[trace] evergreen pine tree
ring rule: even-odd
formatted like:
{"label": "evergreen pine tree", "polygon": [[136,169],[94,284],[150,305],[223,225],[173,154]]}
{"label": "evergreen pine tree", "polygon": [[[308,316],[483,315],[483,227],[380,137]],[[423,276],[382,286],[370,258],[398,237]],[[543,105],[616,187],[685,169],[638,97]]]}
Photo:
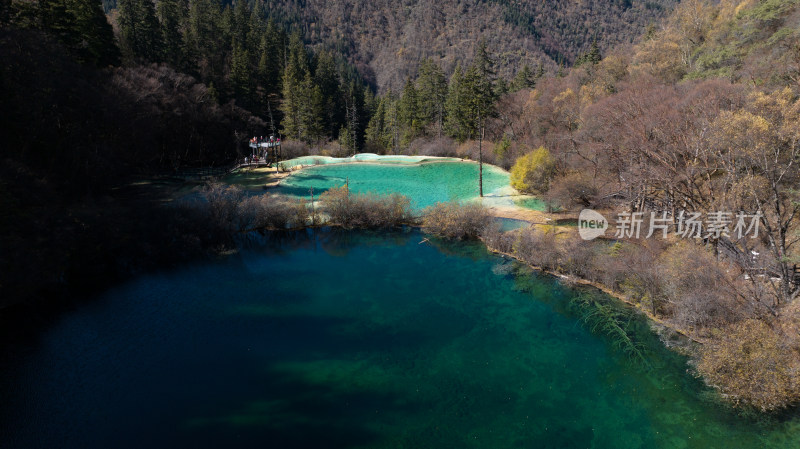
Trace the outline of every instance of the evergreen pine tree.
{"label": "evergreen pine tree", "polygon": [[596,39],[594,39],[591,45],[589,50],[579,56],[575,61],[574,66],[577,67],[585,64],[596,65],[601,61],[602,57],[598,44]]}
{"label": "evergreen pine tree", "polygon": [[469,94],[466,102],[470,137],[479,138],[479,195],[483,197],[483,154],[482,149],[486,120],[496,114],[496,103],[497,97],[495,87],[493,62],[489,55],[485,41],[482,41],[479,46],[473,63],[465,75],[463,82],[467,87]]}
{"label": "evergreen pine tree", "polygon": [[382,154],[390,149],[391,141],[391,136],[387,129],[387,119],[386,103],[390,101],[386,96],[378,100],[377,104],[366,129],[365,136],[366,143],[371,147],[378,149]]}
{"label": "evergreen pine tree", "polygon": [[[493,116],[495,112],[495,104],[497,97],[495,90],[495,80],[494,61],[490,58],[485,40],[479,44],[474,61],[468,73],[472,71],[472,74],[466,77],[469,81],[467,83],[470,94],[468,102],[473,119],[479,121],[483,121],[487,118]],[[474,133],[478,129],[473,129]]]}
{"label": "evergreen pine tree", "polygon": [[232,55],[230,79],[234,94],[241,104],[248,106],[251,102],[249,96],[251,92],[250,83],[250,60],[248,51],[240,44],[235,44]]}
{"label": "evergreen pine tree", "polygon": [[74,30],[74,18],[67,5],[67,0],[39,0],[36,14],[39,18],[39,26],[45,31],[54,36],[63,44],[69,48],[74,48],[78,40],[77,34]]}
{"label": "evergreen pine tree", "polygon": [[223,41],[223,34],[221,28],[221,13],[217,3],[212,0],[192,0],[189,15],[187,31],[187,52],[190,59],[187,64],[197,73],[203,82],[214,82],[219,85],[219,81],[223,79],[224,59],[223,42],[226,47],[230,41]]}
{"label": "evergreen pine tree", "polygon": [[511,90],[516,91],[527,88],[532,88],[536,85],[536,80],[533,73],[527,63],[523,65],[522,69],[518,71],[514,79],[511,84]]}
{"label": "evergreen pine tree", "polygon": [[285,69],[283,75],[283,100],[280,109],[283,114],[283,123],[284,132],[288,137],[307,140],[307,127],[304,120],[308,116],[303,109],[308,98],[304,98],[305,80],[310,77],[307,52],[303,44],[299,33],[295,32],[291,36]]}
{"label": "evergreen pine tree", "polygon": [[445,129],[450,136],[460,141],[468,139],[468,133],[466,109],[466,97],[468,93],[465,88],[461,66],[457,65],[450,80],[445,106],[446,113],[445,124]]}
{"label": "evergreen pine tree", "polygon": [[[257,73],[259,83],[267,94],[267,96],[274,93],[278,93],[281,89],[281,79],[283,70],[284,58],[284,47],[285,35],[271,20],[266,23],[263,34],[259,37],[260,43],[258,48],[259,54]],[[252,14],[255,16],[256,12]]]}
{"label": "evergreen pine tree", "polygon": [[384,138],[387,145],[387,149],[393,154],[397,153],[400,143],[400,134],[401,128],[398,116],[398,101],[391,89],[384,97],[385,102],[384,127]]}
{"label": "evergreen pine tree", "polygon": [[296,63],[288,63],[284,70],[282,91],[283,95],[283,99],[280,108],[283,115],[282,125],[284,134],[290,138],[300,138],[300,112],[299,107],[300,101],[298,89],[303,75]]}
{"label": "evergreen pine tree", "polygon": [[267,20],[262,0],[256,0],[253,5],[249,18],[247,38],[247,49],[252,52],[260,47],[264,36],[267,30]]}
{"label": "evergreen pine tree", "polygon": [[432,123],[436,126],[437,133],[440,137],[444,126],[445,105],[447,97],[447,80],[443,71],[438,65],[429,59],[425,59],[421,64],[419,77],[417,81],[421,114],[425,126]]}
{"label": "evergreen pine tree", "polygon": [[322,96],[324,123],[324,130],[325,134],[334,137],[345,121],[345,114],[341,99],[341,92],[338,71],[332,54],[326,51],[322,51],[317,55],[315,75],[315,83],[319,86]]}
{"label": "evergreen pine tree", "polygon": [[363,131],[370,118],[365,115],[364,100],[364,91],[359,81],[353,78],[346,83],[346,90],[344,93],[345,117],[348,131],[351,135],[351,138],[354,143],[353,151],[356,152],[362,147],[364,134]]}
{"label": "evergreen pine tree", "polygon": [[157,16],[160,24],[161,36],[163,47],[162,60],[173,67],[179,69],[183,68],[185,63],[184,52],[184,47],[185,39],[183,35],[188,14],[187,3],[185,0],[160,0],[157,7]]}
{"label": "evergreen pine tree", "polygon": [[308,143],[313,143],[318,141],[324,135],[323,116],[323,102],[322,93],[320,87],[316,85],[310,72],[306,72],[305,77],[300,86],[299,105],[299,138]]}
{"label": "evergreen pine tree", "polygon": [[102,10],[101,2],[97,0],[67,0],[66,7],[67,15],[72,17],[72,23],[68,28],[74,37],[68,40],[74,42],[73,50],[77,59],[81,62],[93,64],[100,67],[119,64],[119,51],[114,42],[113,30]]}
{"label": "evergreen pine tree", "polygon": [[535,80],[537,80],[541,78],[545,75],[545,71],[544,64],[540,62],[537,67],[537,69],[535,75]]}
{"label": "evergreen pine tree", "polygon": [[127,59],[154,62],[160,61],[162,57],[161,29],[155,14],[155,6],[151,0],[119,0],[119,16],[120,38],[123,54]]}
{"label": "evergreen pine tree", "polygon": [[234,44],[242,46],[246,50],[250,50],[247,48],[250,23],[250,16],[251,12],[246,0],[235,0],[232,15],[232,26],[231,33]]}
{"label": "evergreen pine tree", "polygon": [[409,76],[407,80],[399,101],[399,119],[404,128],[403,141],[406,144],[418,136],[422,128],[421,117],[418,94],[414,83]]}

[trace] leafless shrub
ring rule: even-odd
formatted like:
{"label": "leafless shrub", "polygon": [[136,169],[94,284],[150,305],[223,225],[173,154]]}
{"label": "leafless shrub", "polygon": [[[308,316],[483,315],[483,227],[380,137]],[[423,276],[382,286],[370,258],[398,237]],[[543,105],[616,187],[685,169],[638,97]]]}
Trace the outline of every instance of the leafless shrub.
{"label": "leafless shrub", "polygon": [[244,195],[240,187],[227,185],[219,183],[213,183],[206,186],[202,196],[205,198],[209,221],[220,230],[232,230],[236,228],[236,223],[238,220],[238,207]]}
{"label": "leafless shrub", "polygon": [[281,148],[284,158],[290,159],[307,155],[312,154],[312,149],[309,145],[304,142],[297,140],[285,140],[281,142]]}
{"label": "leafless shrub", "polygon": [[764,411],[776,410],[800,403],[800,358],[798,358],[797,345],[768,324],[760,320],[749,319],[723,327],[713,340],[702,346],[697,369],[707,382],[720,390],[736,405],[748,405]]}
{"label": "leafless shrub", "polygon": [[307,200],[301,198],[295,200],[291,203],[292,219],[292,227],[301,227],[305,226],[311,222],[311,224],[316,224],[316,216],[315,211],[312,210]]}
{"label": "leafless shrub", "polygon": [[598,200],[598,190],[593,179],[585,172],[571,174],[557,178],[552,182],[549,190],[546,196],[553,202],[559,204],[563,207],[569,209],[575,206],[588,207],[596,207]]}
{"label": "leafless shrub", "polygon": [[340,141],[336,140],[337,141],[329,141],[325,142],[319,146],[319,150],[314,152],[314,154],[319,154],[324,156],[339,157],[348,157],[353,155],[353,150],[346,145],[342,145]]}
{"label": "leafless shrub", "polygon": [[481,151],[482,153],[482,159],[484,163],[497,165],[497,158],[493,150],[494,146],[490,141],[485,140],[481,143],[477,140],[468,140],[456,146],[454,145],[454,152],[453,156],[462,158],[466,158],[475,161],[481,160]]}
{"label": "leafless shrub", "polygon": [[455,141],[448,137],[441,137],[443,138],[429,139],[417,139],[411,143],[410,147],[415,149],[416,154],[426,156],[453,157],[457,156],[456,151],[457,145]]}
{"label": "leafless shrub", "polygon": [[661,272],[663,294],[670,305],[671,320],[681,326],[694,328],[711,326],[718,327],[740,320],[745,312],[736,301],[736,293],[731,287],[731,280],[723,267],[707,249],[688,242],[680,242],[665,251],[659,258],[656,268]]}
{"label": "leafless shrub", "polygon": [[664,248],[663,242],[659,240],[646,240],[639,244],[627,244],[616,256],[616,262],[611,268],[618,271],[615,276],[617,280],[615,287],[622,292],[631,300],[642,305],[655,315],[664,314],[666,302],[662,291],[663,277],[661,272],[656,265],[657,258]]}
{"label": "leafless shrub", "polygon": [[354,194],[348,191],[348,187],[344,186],[339,188],[333,188],[320,195],[323,210],[329,217],[331,224],[339,225],[348,228],[383,228],[402,225],[414,221],[408,198],[402,195],[394,194],[383,196],[372,194]]}
{"label": "leafless shrub", "polygon": [[599,250],[599,258],[603,263],[597,263],[596,280],[602,284],[616,290],[620,290],[620,285],[624,280],[627,274],[627,267],[622,258],[622,253],[627,250],[627,244],[622,242],[615,242],[607,247]]}
{"label": "leafless shrub", "polygon": [[513,252],[513,245],[516,239],[516,231],[502,232],[498,224],[493,224],[486,227],[482,233],[481,238],[488,247],[493,250],[509,254]]}
{"label": "leafless shrub", "polygon": [[517,238],[513,246],[515,255],[524,261],[534,266],[547,270],[554,270],[558,269],[562,255],[557,244],[555,232],[551,229],[541,230],[537,228],[521,229],[517,234]]}
{"label": "leafless shrub", "polygon": [[493,218],[482,204],[470,203],[463,204],[455,202],[439,203],[425,209],[422,225],[424,231],[441,237],[456,239],[463,239],[476,238],[482,235],[487,228],[492,224]]}
{"label": "leafless shrub", "polygon": [[301,199],[293,199],[277,196],[267,196],[253,196],[245,198],[238,205],[239,230],[268,229],[280,229],[295,228],[305,226],[309,221],[310,213],[305,200]]}
{"label": "leafless shrub", "polygon": [[563,244],[562,269],[566,275],[567,274],[594,281],[596,278],[597,265],[599,264],[597,253],[597,247],[596,243],[575,238],[576,239],[570,239]]}

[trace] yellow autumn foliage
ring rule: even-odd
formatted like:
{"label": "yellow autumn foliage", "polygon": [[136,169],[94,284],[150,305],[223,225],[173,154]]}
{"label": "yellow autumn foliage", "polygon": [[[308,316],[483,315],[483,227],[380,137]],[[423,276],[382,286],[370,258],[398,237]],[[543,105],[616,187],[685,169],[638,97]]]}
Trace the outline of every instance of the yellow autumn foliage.
{"label": "yellow autumn foliage", "polygon": [[551,180],[555,170],[555,161],[548,150],[544,147],[540,147],[535,150],[518,159],[511,170],[510,180],[512,187],[522,192],[535,193],[541,193],[547,191]]}

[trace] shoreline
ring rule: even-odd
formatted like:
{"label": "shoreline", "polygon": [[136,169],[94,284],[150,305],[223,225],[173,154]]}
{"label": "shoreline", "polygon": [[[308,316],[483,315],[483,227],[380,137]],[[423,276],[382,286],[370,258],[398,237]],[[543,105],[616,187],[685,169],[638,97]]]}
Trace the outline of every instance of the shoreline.
{"label": "shoreline", "polygon": [[704,344],[707,342],[703,339],[699,339],[686,330],[675,326],[653,315],[649,312],[631,301],[623,294],[615,291],[604,284],[579,277],[562,273],[557,271],[543,269],[542,267],[533,265],[522,260],[514,254],[504,252],[492,247],[482,237],[481,240],[489,252],[510,258],[536,271],[576,284],[593,287],[631,307],[646,316],[650,322],[657,325],[670,330],[698,344]]}
{"label": "shoreline", "polygon": [[[241,168],[230,174],[257,173],[263,173],[266,177],[265,182],[259,184],[261,190],[269,190],[281,186],[283,181],[293,175],[309,168],[342,166],[355,164],[360,165],[387,166],[403,168],[435,163],[457,163],[478,164],[478,162],[466,159],[452,160],[457,158],[438,156],[426,156],[424,160],[411,163],[399,163],[381,162],[377,160],[369,160],[361,161],[357,160],[337,162],[324,164],[302,165],[291,166],[282,172],[272,168]],[[522,194],[508,186],[501,188],[509,188],[515,193],[495,196],[500,188],[481,197],[477,196],[465,201],[480,201],[488,208],[494,217],[505,218],[527,221],[533,224],[550,224],[546,221],[554,220],[546,212],[522,207],[513,203],[517,199],[537,199],[535,195]],[[492,164],[484,163],[490,169],[509,175],[511,173],[501,167]],[[258,191],[259,188],[242,186],[244,190]],[[502,201],[507,201],[512,204],[507,205],[493,204]],[[411,158],[416,156],[389,156],[393,157],[407,157]],[[441,160],[427,160],[429,159],[443,159]]]}
{"label": "shoreline", "polygon": [[[536,226],[552,226],[568,232],[573,231],[574,227],[557,225],[556,220],[567,218],[573,218],[574,214],[554,213],[525,208],[514,204],[514,198],[537,198],[536,196],[517,193],[500,197],[492,196],[493,194],[473,198],[467,201],[480,201],[488,211],[491,216],[497,219],[510,219],[523,221],[529,223],[531,227]],[[669,330],[698,344],[704,344],[706,340],[695,336],[688,330],[680,328],[656,316],[633,302],[624,295],[601,283],[551,270],[545,270],[540,267],[532,265],[520,259],[516,255],[497,250],[489,245],[482,237],[482,242],[490,252],[511,258],[533,269],[572,283],[593,287],[644,314],[652,324]],[[268,192],[281,184],[285,179],[310,167],[339,166],[358,164],[379,165],[397,167],[410,167],[430,163],[466,163],[477,164],[477,162],[464,159],[456,161],[452,158],[433,156],[428,159],[450,159],[439,161],[419,161],[407,164],[401,163],[394,164],[372,160],[360,161],[356,160],[314,165],[298,165],[281,172],[274,168],[261,167],[240,169],[231,174],[244,173],[262,173],[266,176],[265,183],[260,184],[260,189]],[[512,201],[509,205],[492,204],[501,198]],[[500,167],[490,164],[484,164],[507,174],[508,172]],[[303,229],[316,226],[307,225],[298,229]],[[259,191],[259,187],[245,190]],[[418,225],[408,224],[413,227],[422,228]],[[391,156],[395,157],[415,157],[413,156]]]}
{"label": "shoreline", "polygon": [[[622,294],[601,283],[551,270],[545,270],[521,260],[516,255],[504,252],[490,246],[482,237],[482,242],[490,252],[511,258],[533,269],[572,283],[593,287],[642,313],[652,324],[669,330],[697,344],[704,344],[706,340],[695,336],[688,330],[683,329],[665,321],[639,306]],[[541,225],[570,229],[569,227],[556,225],[556,220],[570,217],[522,207],[517,205],[492,205],[491,203],[499,198],[490,195],[475,198],[470,201],[480,201],[494,218],[519,220],[527,222],[530,226]],[[294,174],[310,167],[331,166],[340,166],[352,164],[386,165],[398,167],[407,167],[429,163],[445,162],[450,163],[472,163],[477,164],[477,162],[463,159],[459,161],[444,157],[430,157],[430,159],[442,158],[450,160],[434,161],[420,161],[406,164],[400,163],[394,164],[371,160],[365,161],[345,161],[326,164],[304,165],[294,166],[285,172],[264,173],[270,175],[270,182],[264,184],[261,188],[268,190],[281,185],[282,181]],[[505,197],[538,198],[532,195],[517,194]],[[484,164],[505,173],[509,173],[500,167],[490,164]],[[272,169],[258,169],[254,170],[263,171]]]}

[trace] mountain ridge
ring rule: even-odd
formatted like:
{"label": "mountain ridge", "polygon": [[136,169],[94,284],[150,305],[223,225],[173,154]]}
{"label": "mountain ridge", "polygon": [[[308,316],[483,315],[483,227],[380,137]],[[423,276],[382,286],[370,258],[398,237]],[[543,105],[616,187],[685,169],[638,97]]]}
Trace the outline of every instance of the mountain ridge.
{"label": "mountain ridge", "polygon": [[623,43],[632,43],[643,35],[647,26],[657,22],[669,13],[677,2],[670,0],[638,1],[597,0],[540,2],[523,2],[508,0],[449,0],[435,3],[416,0],[405,0],[400,3],[384,0],[364,3],[353,0],[330,2],[318,0],[278,0],[265,3],[269,17],[290,26],[300,26],[307,42],[314,46],[327,47],[346,54],[363,75],[382,92],[400,89],[409,76],[414,76],[421,60],[431,58],[442,66],[447,73],[452,73],[457,64],[467,65],[480,39],[485,40],[498,63],[498,75],[510,80],[524,64],[534,66],[541,63],[552,70],[560,64],[569,65],[596,40],[602,50],[609,50]]}

